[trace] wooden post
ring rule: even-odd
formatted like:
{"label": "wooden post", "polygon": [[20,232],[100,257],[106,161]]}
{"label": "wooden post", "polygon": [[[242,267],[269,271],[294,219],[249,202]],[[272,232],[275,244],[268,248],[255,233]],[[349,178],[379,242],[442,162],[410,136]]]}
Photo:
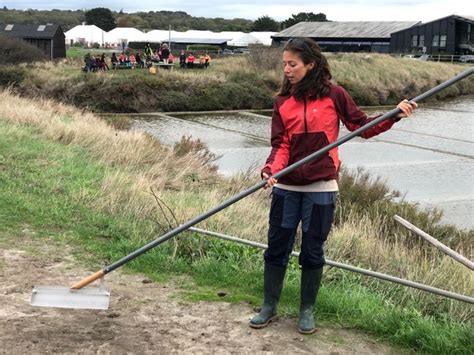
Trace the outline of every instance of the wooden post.
{"label": "wooden post", "polygon": [[465,257],[451,249],[439,241],[420,229],[415,226],[401,217],[395,214],[394,218],[397,222],[401,224],[408,229],[420,236],[427,241],[446,254],[457,261],[461,263],[470,269],[474,271],[474,263]]}

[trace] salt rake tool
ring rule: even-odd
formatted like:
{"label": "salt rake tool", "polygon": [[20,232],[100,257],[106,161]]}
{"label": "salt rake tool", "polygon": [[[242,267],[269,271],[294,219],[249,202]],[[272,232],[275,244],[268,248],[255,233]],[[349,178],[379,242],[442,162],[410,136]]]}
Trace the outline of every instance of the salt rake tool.
{"label": "salt rake tool", "polygon": [[[170,231],[119,260],[72,285],[71,288],[59,287],[34,287],[31,302],[32,306],[72,308],[77,308],[108,309],[110,293],[104,288],[83,288],[98,279],[103,279],[105,275],[153,248],[202,221],[264,187],[268,181],[263,180],[253,186],[247,189],[234,196],[217,206]],[[399,108],[395,108],[365,125],[299,161],[287,167],[274,175],[273,176],[276,180],[299,167],[321,156],[330,150],[350,140],[383,121],[394,118],[397,115],[402,112]],[[428,98],[446,88],[474,73],[474,67],[471,68],[446,81],[411,100],[417,103]]]}

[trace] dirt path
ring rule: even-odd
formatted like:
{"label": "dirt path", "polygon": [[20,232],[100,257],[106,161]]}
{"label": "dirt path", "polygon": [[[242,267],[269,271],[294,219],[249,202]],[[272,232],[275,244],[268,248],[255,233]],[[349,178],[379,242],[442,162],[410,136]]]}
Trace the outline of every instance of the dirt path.
{"label": "dirt path", "polygon": [[177,290],[171,285],[150,282],[142,275],[128,275],[119,270],[107,276],[107,286],[112,290],[111,305],[108,311],[35,308],[29,305],[33,284],[66,286],[97,270],[85,270],[75,261],[67,247],[48,244],[43,240],[37,240],[25,230],[23,237],[8,241],[0,234],[0,286],[0,353],[16,354],[23,353],[41,354],[50,353],[63,353],[100,354],[194,352],[205,353],[242,353],[246,352],[309,353],[340,354],[352,353],[375,354],[394,353],[393,349],[375,342],[364,335],[343,329],[321,328],[312,336],[302,336],[296,331],[294,319],[282,319],[263,330],[251,330],[247,324],[253,312],[250,306],[245,304],[234,305],[223,302],[206,302],[190,303],[181,301]]}

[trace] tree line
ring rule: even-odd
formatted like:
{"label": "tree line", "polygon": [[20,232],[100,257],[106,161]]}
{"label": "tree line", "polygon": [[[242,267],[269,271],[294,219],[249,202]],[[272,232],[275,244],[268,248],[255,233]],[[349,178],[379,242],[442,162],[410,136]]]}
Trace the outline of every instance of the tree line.
{"label": "tree line", "polygon": [[61,25],[62,29],[66,31],[84,22],[90,25],[94,24],[105,31],[109,31],[116,27],[133,27],[145,31],[153,29],[168,30],[170,25],[175,31],[200,30],[209,30],[214,32],[229,31],[240,31],[244,32],[259,31],[279,31],[302,21],[328,21],[325,14],[319,13],[318,14],[301,12],[281,22],[277,21],[266,15],[260,17],[254,21],[241,18],[228,19],[220,18],[214,18],[194,17],[182,11],[156,11],[129,13],[112,11],[106,8],[96,8],[89,10],[35,10],[31,9],[25,10],[16,10],[3,7],[0,11],[0,22],[5,24],[18,23],[38,24],[53,23]]}

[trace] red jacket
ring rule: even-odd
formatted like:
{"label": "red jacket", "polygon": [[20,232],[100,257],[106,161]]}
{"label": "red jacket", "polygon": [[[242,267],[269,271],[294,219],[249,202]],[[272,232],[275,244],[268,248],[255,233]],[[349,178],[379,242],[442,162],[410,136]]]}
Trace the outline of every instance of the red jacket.
{"label": "red jacket", "polygon": [[[272,149],[262,172],[272,175],[318,150],[337,140],[339,132],[340,120],[352,132],[379,116],[368,118],[366,114],[360,110],[349,95],[342,87],[332,85],[328,96],[321,99],[316,99],[310,95],[302,100],[296,100],[293,96],[277,97],[273,111],[272,120],[271,141]],[[334,148],[321,157],[308,163],[294,170],[290,173],[280,178],[279,182],[290,185],[306,185],[317,181],[337,179],[340,166],[338,155],[338,148]],[[362,133],[360,137],[369,138],[390,129],[396,120],[386,120]]]}

